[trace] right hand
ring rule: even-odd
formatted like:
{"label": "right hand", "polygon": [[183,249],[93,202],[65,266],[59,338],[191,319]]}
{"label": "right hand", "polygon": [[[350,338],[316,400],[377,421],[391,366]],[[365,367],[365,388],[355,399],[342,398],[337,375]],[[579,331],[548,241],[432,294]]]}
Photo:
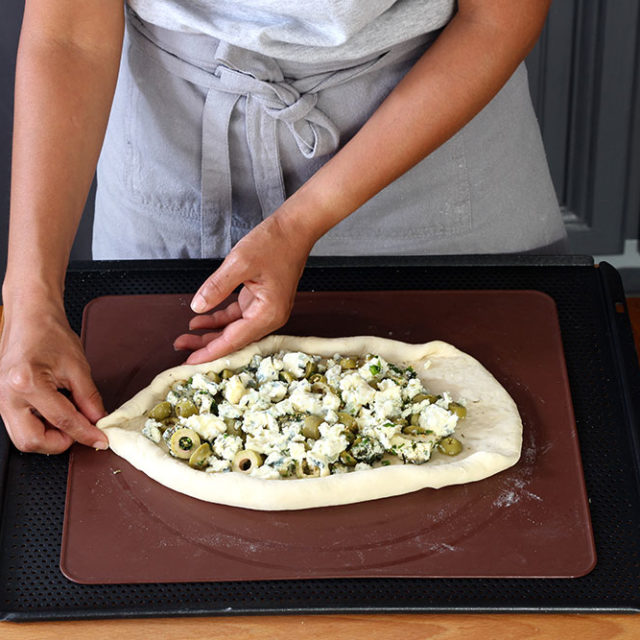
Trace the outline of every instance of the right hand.
{"label": "right hand", "polygon": [[[107,449],[108,441],[104,433],[94,425],[105,413],[100,395],[94,383],[78,336],[72,331],[62,310],[54,307],[45,310],[46,304],[36,310],[22,309],[12,316],[5,305],[5,321],[0,343],[0,413],[12,441],[20,451],[53,454],[63,452],[75,441],[95,448]],[[70,392],[70,401],[61,390]]]}

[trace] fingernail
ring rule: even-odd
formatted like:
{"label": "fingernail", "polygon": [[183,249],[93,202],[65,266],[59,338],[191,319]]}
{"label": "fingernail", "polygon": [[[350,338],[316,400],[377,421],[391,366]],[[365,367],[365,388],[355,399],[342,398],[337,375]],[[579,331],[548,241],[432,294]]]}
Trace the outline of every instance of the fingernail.
{"label": "fingernail", "polygon": [[206,308],[207,304],[205,298],[198,292],[194,297],[191,303],[191,308],[194,312],[199,313],[203,312]]}
{"label": "fingernail", "polygon": [[93,446],[95,449],[104,450],[108,449],[108,443],[107,443],[103,441],[96,441]]}

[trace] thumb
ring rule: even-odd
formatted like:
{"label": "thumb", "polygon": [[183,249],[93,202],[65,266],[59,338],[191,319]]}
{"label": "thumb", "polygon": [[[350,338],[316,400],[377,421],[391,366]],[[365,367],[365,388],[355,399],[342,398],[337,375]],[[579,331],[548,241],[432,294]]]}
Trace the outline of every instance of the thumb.
{"label": "thumb", "polygon": [[236,260],[233,252],[228,255],[220,266],[200,287],[194,296],[191,302],[191,309],[197,313],[203,313],[215,307],[232,294],[236,287],[242,284],[245,276],[245,268]]}

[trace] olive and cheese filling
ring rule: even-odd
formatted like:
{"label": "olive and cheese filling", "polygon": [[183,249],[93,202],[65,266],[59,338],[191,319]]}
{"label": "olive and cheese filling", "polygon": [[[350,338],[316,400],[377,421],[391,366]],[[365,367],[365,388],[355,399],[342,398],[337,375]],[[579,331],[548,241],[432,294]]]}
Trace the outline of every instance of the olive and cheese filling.
{"label": "olive and cheese filling", "polygon": [[194,468],[213,473],[234,471],[262,478],[299,478],[323,476],[400,463],[422,464],[428,461],[435,447],[447,455],[457,455],[463,449],[460,441],[453,436],[457,423],[467,415],[464,405],[453,401],[447,392],[437,395],[428,393],[412,367],[399,367],[372,353],[363,357],[334,355],[330,358],[298,352],[283,352],[267,356],[256,355],[246,367],[194,374],[191,379],[174,382],[165,399],[149,410],[142,434]]}

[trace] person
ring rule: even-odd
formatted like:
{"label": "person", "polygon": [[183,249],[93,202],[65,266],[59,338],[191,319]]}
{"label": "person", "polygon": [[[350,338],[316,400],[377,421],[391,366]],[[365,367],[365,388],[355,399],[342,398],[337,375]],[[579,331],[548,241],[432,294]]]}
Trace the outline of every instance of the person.
{"label": "person", "polygon": [[[77,442],[105,449],[106,436],[93,425],[105,412],[77,337],[70,329],[63,308],[64,276],[72,242],[96,166],[98,175],[93,244],[94,258],[227,257],[194,295],[192,329],[205,329],[204,337],[187,333],[176,338],[175,348],[193,350],[187,361],[197,363],[220,357],[282,326],[290,313],[297,284],[309,255],[541,252],[557,251],[565,236],[529,95],[523,61],[539,36],[551,0],[316,0],[304,3],[292,0],[130,0],[124,13],[122,0],[31,0],[26,5],[17,61],[9,250],[3,292],[5,325],[0,346],[0,411],[11,440],[23,451],[57,453]],[[240,285],[238,301],[207,315]]]}

